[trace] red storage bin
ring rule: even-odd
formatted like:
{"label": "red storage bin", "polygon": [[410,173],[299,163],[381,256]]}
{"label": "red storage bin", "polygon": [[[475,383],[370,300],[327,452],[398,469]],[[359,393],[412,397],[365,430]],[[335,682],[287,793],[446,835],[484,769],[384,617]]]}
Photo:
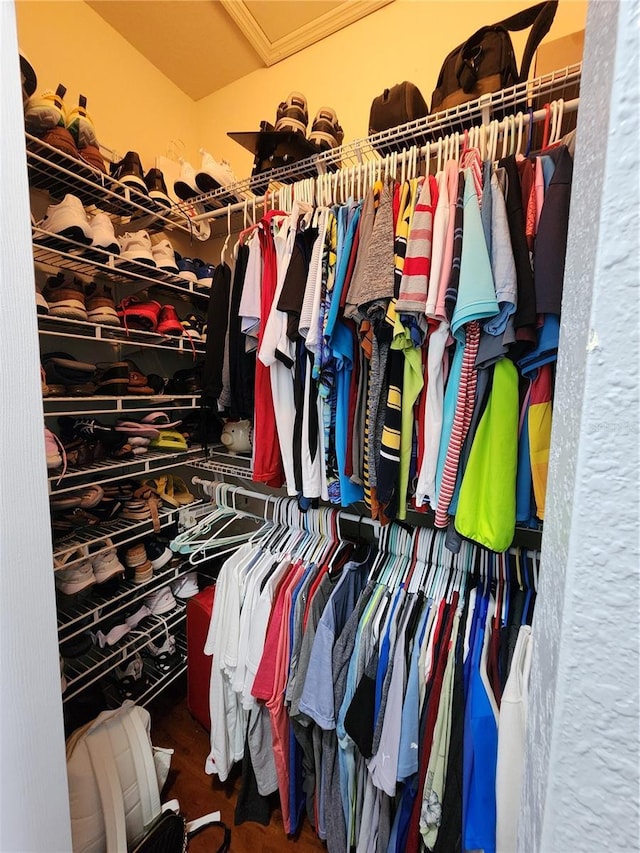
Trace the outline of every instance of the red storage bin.
{"label": "red storage bin", "polygon": [[215,585],[211,585],[188,600],[186,625],[187,637],[187,653],[188,657],[187,674],[188,681],[187,690],[187,703],[190,713],[209,732],[210,728],[209,692],[212,657],[204,654],[204,648],[209,628],[215,592]]}

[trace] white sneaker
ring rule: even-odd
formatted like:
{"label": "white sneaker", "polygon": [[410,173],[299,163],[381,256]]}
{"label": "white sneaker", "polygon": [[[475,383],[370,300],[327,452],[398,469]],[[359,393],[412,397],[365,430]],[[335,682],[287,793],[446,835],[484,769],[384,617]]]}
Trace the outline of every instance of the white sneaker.
{"label": "white sneaker", "polygon": [[179,180],[174,182],[174,193],[182,200],[187,200],[200,194],[200,190],[196,182],[196,173],[194,167],[187,161],[180,159],[181,169]]}
{"label": "white sneaker", "polygon": [[149,235],[146,231],[142,230],[137,232],[124,234],[119,240],[120,246],[120,257],[124,259],[133,260],[156,267],[156,261],[152,252],[152,245]]}
{"label": "white sneaker", "polygon": [[80,198],[68,193],[60,203],[48,207],[45,216],[37,226],[43,230],[52,234],[60,235],[87,245],[91,244],[93,239],[93,232]]}
{"label": "white sneaker", "polygon": [[195,181],[197,185],[202,192],[208,192],[237,182],[237,179],[232,170],[228,162],[224,161],[220,162],[216,161],[205,149],[199,149],[202,159],[200,171],[195,176]]}
{"label": "white sneaker", "polygon": [[191,598],[199,592],[197,577],[197,571],[191,571],[182,576],[174,582],[173,582],[171,586],[174,596],[183,599]]}
{"label": "white sneaker", "polygon": [[101,583],[119,574],[124,574],[125,568],[119,560],[111,539],[106,539],[105,543],[107,547],[92,557],[93,570],[95,575],[96,583]]}
{"label": "white sneaker", "polygon": [[164,270],[177,274],[178,268],[175,258],[175,252],[169,240],[165,239],[152,246],[152,254],[158,268]]}
{"label": "white sneaker", "polygon": [[102,249],[112,254],[120,254],[120,247],[114,231],[113,224],[108,215],[98,210],[92,218],[90,223],[92,234],[92,246]]}
{"label": "white sneaker", "polygon": [[87,560],[66,569],[55,571],[55,583],[60,592],[68,595],[72,595],[96,583],[96,579],[91,562]]}
{"label": "white sneaker", "polygon": [[152,593],[143,600],[146,605],[154,615],[161,615],[170,611],[176,607],[176,601],[169,586],[164,586]]}

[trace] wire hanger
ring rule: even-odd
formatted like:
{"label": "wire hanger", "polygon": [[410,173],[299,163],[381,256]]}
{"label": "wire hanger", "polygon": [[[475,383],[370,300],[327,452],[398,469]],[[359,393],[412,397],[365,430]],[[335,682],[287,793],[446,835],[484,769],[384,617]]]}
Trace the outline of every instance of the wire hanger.
{"label": "wire hanger", "polygon": [[227,235],[222,248],[220,257],[220,261],[221,265],[225,263],[225,257],[227,248],[230,240],[231,234],[231,207],[229,204],[227,207]]}

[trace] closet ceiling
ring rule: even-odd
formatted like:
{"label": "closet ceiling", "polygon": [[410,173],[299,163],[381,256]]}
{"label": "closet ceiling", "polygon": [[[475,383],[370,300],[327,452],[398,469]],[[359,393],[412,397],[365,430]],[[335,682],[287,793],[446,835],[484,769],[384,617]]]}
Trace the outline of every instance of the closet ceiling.
{"label": "closet ceiling", "polygon": [[356,21],[393,0],[255,0],[163,0],[157,3],[146,0],[86,0],[87,4],[192,99],[198,100],[257,69],[272,65]]}

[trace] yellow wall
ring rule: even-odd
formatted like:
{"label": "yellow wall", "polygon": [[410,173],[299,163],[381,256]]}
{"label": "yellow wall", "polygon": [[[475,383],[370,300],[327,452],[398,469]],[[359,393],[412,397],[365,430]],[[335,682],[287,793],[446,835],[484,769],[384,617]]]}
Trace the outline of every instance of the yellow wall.
{"label": "yellow wall", "polygon": [[35,68],[38,79],[38,92],[56,88],[59,82],[67,86],[65,102],[71,107],[77,103],[78,93],[84,94],[101,143],[123,154],[128,150],[138,150],[145,171],[153,166],[155,155],[165,155],[173,140],[182,140],[188,158],[195,158],[198,147],[195,131],[197,105],[163,74],[159,71],[82,0],[16,0],[19,45]]}
{"label": "yellow wall", "polygon": [[[227,131],[257,130],[262,119],[274,123],[277,105],[292,89],[304,93],[308,99],[310,125],[318,108],[325,105],[334,107],[345,133],[345,142],[367,135],[370,101],[387,87],[406,79],[416,83],[429,104],[443,58],[455,47],[482,25],[495,22],[533,4],[523,0],[494,1],[472,0],[397,0],[343,30],[271,67],[257,70],[198,102],[199,135],[203,144],[215,157],[229,159],[238,177],[249,175],[253,157],[225,135]],[[561,0],[548,39],[554,39],[585,28],[587,0]],[[526,38],[527,32],[511,34],[519,61]]]}
{"label": "yellow wall", "polygon": [[[130,149],[139,151],[145,170],[153,166],[153,158],[180,147],[175,141],[182,141],[186,158],[199,165],[198,147],[203,146],[218,159],[229,159],[238,178],[250,174],[253,156],[227,137],[227,131],[257,130],[262,118],[274,122],[277,105],[293,88],[306,94],[311,122],[319,106],[333,106],[345,131],[345,141],[367,135],[370,101],[386,87],[407,79],[417,84],[428,102],[445,54],[485,23],[492,23],[525,7],[527,0],[397,0],[360,21],[270,68],[260,69],[195,103],[81,0],[16,0],[19,42],[37,70],[39,91],[64,82],[68,89],[67,102],[73,106],[80,91],[87,96],[101,142],[123,153]],[[548,40],[555,39],[584,28],[588,0],[561,0]],[[522,52],[527,34],[512,34],[518,59]],[[222,47],[212,51],[211,61],[225,61]]]}

